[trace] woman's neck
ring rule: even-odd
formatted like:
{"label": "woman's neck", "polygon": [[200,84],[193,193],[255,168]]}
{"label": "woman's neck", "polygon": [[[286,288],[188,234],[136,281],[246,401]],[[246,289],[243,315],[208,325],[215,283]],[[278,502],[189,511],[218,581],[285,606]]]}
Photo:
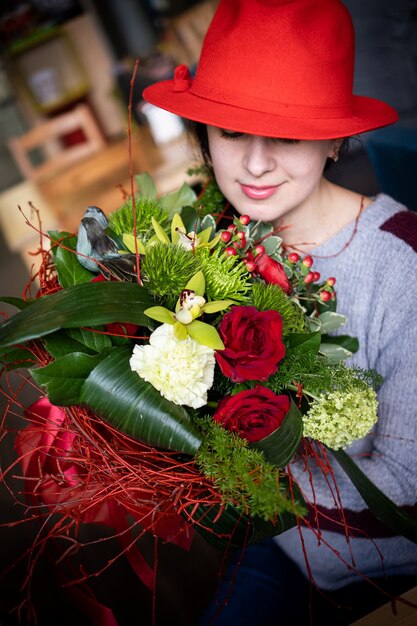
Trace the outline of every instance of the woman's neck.
{"label": "woman's neck", "polygon": [[319,186],[303,205],[298,206],[289,214],[283,218],[277,226],[283,230],[279,233],[283,240],[286,249],[303,253],[307,253],[322,244],[356,219],[360,211],[373,201],[369,198],[364,198],[357,193],[334,184],[322,178]]}

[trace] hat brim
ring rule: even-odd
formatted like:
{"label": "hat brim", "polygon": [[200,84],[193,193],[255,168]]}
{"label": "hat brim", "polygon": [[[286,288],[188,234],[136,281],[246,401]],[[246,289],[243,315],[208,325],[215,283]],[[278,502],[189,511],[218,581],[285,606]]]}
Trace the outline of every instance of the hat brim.
{"label": "hat brim", "polygon": [[143,98],[150,103],[187,119],[234,131],[263,136],[307,140],[330,139],[355,135],[395,123],[398,119],[398,114],[391,106],[379,100],[362,96],[352,96],[352,114],[348,117],[327,118],[307,117],[292,117],[248,109],[200,97],[189,91],[173,91],[173,79],[156,83],[146,88],[143,93]]}

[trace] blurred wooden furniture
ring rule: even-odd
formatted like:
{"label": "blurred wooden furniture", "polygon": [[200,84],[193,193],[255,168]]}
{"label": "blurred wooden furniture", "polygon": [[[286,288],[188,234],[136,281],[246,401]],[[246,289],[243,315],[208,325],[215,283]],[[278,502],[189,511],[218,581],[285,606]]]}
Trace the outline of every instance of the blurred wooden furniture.
{"label": "blurred wooden furniture", "polygon": [[169,24],[166,30],[163,44],[164,50],[172,56],[177,63],[192,66],[196,65],[199,58],[204,37],[217,7],[219,0],[203,0],[177,16],[170,19]]}
{"label": "blurred wooden furniture", "polygon": [[[376,610],[351,624],[351,626],[415,626],[417,623],[417,609],[398,602],[397,601],[395,606],[396,612],[394,615],[392,603],[388,603]],[[403,598],[417,605],[417,586],[402,595]]]}
{"label": "blurred wooden furniture", "polygon": [[[19,169],[24,177],[29,180],[39,180],[47,177],[82,159],[103,149],[106,143],[97,123],[94,118],[92,113],[87,105],[80,104],[72,110],[47,120],[20,136],[10,138],[8,142],[9,148]],[[36,162],[31,156],[35,150],[39,150],[42,154],[43,159]],[[78,140],[72,146],[70,141],[65,140],[76,133]]]}

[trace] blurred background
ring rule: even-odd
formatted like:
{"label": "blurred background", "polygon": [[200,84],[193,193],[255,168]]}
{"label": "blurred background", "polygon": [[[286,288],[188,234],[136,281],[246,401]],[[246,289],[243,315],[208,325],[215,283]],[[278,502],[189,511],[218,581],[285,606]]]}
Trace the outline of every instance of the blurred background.
{"label": "blurred background", "polygon": [[[148,172],[154,179],[160,195],[176,189],[183,181],[198,185],[198,180],[185,172],[198,161],[181,119],[144,103],[141,90],[155,81],[171,77],[176,64],[186,63],[194,73],[205,33],[219,1],[213,0],[2,0],[0,7],[0,263],[1,294],[20,296],[35,258],[28,253],[37,248],[39,237],[26,223],[18,207],[37,225],[30,202],[40,211],[43,230],[58,228],[75,232],[87,205],[94,204],[108,212],[120,206],[124,190],[130,193],[128,119],[129,96],[132,91],[132,114],[131,137],[133,173]],[[357,46],[354,92],[383,99],[399,110],[401,120],[394,126],[353,139],[349,154],[329,169],[328,178],[369,196],[383,191],[417,211],[417,0],[345,0],[355,23]],[[158,601],[157,624],[191,626],[207,598],[215,589],[222,556],[198,537],[190,553],[173,546],[161,546],[157,593]],[[141,587],[127,564],[120,563],[94,583],[96,593],[112,607],[120,624],[152,624],[152,596]],[[46,558],[37,569],[33,593],[41,612],[39,625],[99,623],[85,619],[57,585],[53,567]],[[34,529],[25,524],[12,529],[0,528],[0,572],[31,544]],[[18,624],[16,615],[7,613],[16,602],[25,572],[22,563],[0,580],[0,625]],[[20,518],[9,495],[3,488],[0,504],[2,522]],[[5,439],[1,451],[3,468],[13,457],[11,440]],[[100,559],[112,557],[111,543],[101,550]],[[153,543],[144,541],[144,549],[152,558]],[[133,86],[131,81],[136,59],[140,60]],[[7,404],[4,398],[0,402],[3,412]]]}

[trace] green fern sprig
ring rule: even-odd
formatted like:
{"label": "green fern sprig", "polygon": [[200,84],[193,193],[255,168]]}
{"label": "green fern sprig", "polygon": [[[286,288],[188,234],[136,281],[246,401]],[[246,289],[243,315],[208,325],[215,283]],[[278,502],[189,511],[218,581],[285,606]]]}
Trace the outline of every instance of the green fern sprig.
{"label": "green fern sprig", "polygon": [[305,512],[302,506],[295,502],[285,493],[286,489],[278,469],[266,461],[261,452],[248,447],[248,442],[235,434],[228,431],[218,424],[210,417],[196,419],[197,424],[203,432],[203,443],[196,457],[196,463],[204,475],[211,479],[222,494],[225,504],[230,503],[243,512],[259,516],[268,521],[274,520],[276,516],[285,512],[301,515]]}

